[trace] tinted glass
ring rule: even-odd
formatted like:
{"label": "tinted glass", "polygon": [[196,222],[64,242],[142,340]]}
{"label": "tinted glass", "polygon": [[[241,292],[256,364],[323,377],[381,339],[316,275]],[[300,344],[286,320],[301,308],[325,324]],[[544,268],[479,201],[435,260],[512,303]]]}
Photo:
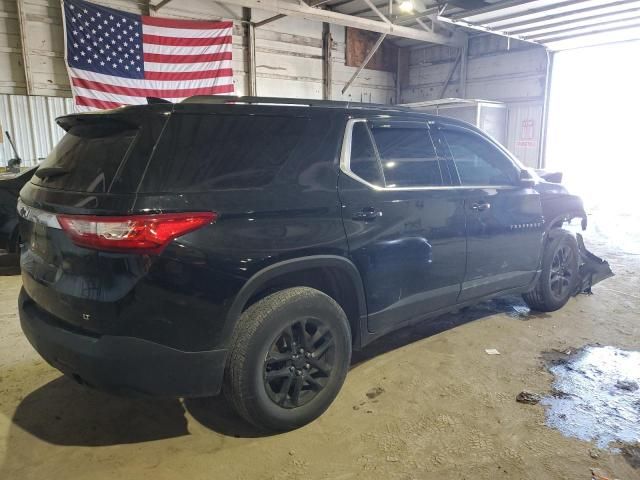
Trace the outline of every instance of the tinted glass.
{"label": "tinted glass", "polygon": [[85,192],[105,192],[109,191],[120,166],[125,158],[137,135],[137,130],[124,129],[108,125],[95,124],[93,125],[79,126],[71,128],[40,166],[40,170],[52,168],[58,170],[58,174],[44,178],[35,176],[31,179],[33,183],[49,188]]}
{"label": "tinted glass", "polygon": [[364,123],[358,122],[353,125],[350,164],[351,171],[364,180],[374,185],[380,186],[384,186],[381,168],[374,149],[370,136]]}
{"label": "tinted glass", "polygon": [[162,136],[147,173],[143,188],[147,190],[172,192],[205,191],[214,189],[247,188],[263,186],[271,182],[278,174],[287,160],[296,151],[309,127],[309,119],[296,117],[233,115],[206,115],[174,114]]}
{"label": "tinted glass", "polygon": [[372,131],[381,160],[385,179],[387,187],[405,187],[438,186],[443,184],[442,176],[436,152],[427,129],[423,128],[373,127]]}
{"label": "tinted glass", "polygon": [[508,158],[496,147],[486,140],[477,135],[459,130],[442,130],[447,142],[459,174],[462,185],[513,185],[517,182],[518,172],[516,168]]}

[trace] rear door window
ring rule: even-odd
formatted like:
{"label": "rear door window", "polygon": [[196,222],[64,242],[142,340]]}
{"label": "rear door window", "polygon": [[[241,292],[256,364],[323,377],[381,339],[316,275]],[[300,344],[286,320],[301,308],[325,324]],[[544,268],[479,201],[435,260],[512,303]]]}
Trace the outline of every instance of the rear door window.
{"label": "rear door window", "polygon": [[266,185],[273,181],[290,157],[303,154],[303,140],[309,128],[310,120],[305,117],[261,115],[220,115],[174,114],[160,140],[143,182],[142,192],[192,192],[238,188],[253,188]]}
{"label": "rear door window", "polygon": [[440,162],[427,127],[417,126],[411,124],[403,125],[402,121],[386,125],[379,125],[373,124],[371,129],[382,165],[386,187],[415,187],[438,186],[444,185]]}

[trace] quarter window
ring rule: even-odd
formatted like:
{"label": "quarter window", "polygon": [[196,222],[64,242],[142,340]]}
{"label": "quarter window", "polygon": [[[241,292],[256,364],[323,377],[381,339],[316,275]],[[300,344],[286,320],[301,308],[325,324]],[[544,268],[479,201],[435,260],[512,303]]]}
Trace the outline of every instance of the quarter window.
{"label": "quarter window", "polygon": [[459,130],[445,129],[443,133],[448,145],[458,172],[462,185],[492,186],[515,185],[518,177],[518,171],[511,161],[496,147],[478,135]]}
{"label": "quarter window", "polygon": [[443,184],[442,176],[436,152],[427,128],[418,128],[391,126],[375,126],[371,129],[381,162],[387,187],[410,187],[439,186]]}
{"label": "quarter window", "polygon": [[384,180],[382,176],[382,171],[373,146],[366,124],[363,122],[356,122],[353,126],[351,146],[350,165],[351,171],[359,177],[369,183],[378,186],[384,186]]}

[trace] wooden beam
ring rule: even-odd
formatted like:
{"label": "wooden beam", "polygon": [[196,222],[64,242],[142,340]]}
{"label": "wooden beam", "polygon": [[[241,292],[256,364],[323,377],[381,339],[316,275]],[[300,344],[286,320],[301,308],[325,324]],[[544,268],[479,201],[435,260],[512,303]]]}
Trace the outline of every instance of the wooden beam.
{"label": "wooden beam", "polygon": [[323,39],[322,37],[323,45],[323,99],[328,100],[332,100],[332,87],[333,59],[332,55],[333,39],[331,35],[330,24],[326,23],[323,23]]}
{"label": "wooden beam", "polygon": [[287,16],[284,14],[277,14],[254,24],[256,28],[258,28],[277,20],[278,20]]}
{"label": "wooden beam", "polygon": [[33,95],[34,93],[33,81],[31,69],[29,44],[27,38],[27,23],[24,0],[17,0],[17,11],[18,15],[21,44],[22,59],[25,76],[26,89],[27,95]]}
{"label": "wooden beam", "polygon": [[245,27],[245,33],[247,40],[246,69],[246,80],[248,96],[257,96],[256,62],[255,37],[255,26],[251,21],[252,13],[251,8],[243,7],[243,20]]}
{"label": "wooden beam", "polygon": [[347,26],[388,35],[448,46],[461,47],[465,37],[464,32],[456,32],[449,34],[423,31],[413,28],[386,23],[382,21],[372,20],[345,14],[311,7],[307,5],[296,2],[281,0],[223,0],[227,4],[259,9],[314,21],[325,22],[338,25]]}

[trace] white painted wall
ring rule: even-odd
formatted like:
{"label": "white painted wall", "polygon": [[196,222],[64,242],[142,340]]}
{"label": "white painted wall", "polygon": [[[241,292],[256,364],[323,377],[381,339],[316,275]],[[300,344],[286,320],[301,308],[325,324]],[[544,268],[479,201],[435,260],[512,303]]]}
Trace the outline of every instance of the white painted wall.
{"label": "white painted wall", "polygon": [[[322,98],[322,23],[296,18],[284,18],[256,29],[257,86],[259,96]],[[71,96],[63,57],[64,51],[62,17],[59,0],[24,0],[28,35],[27,40],[28,61],[33,79],[33,94],[48,96]],[[247,94],[245,76],[246,41],[241,23],[242,9],[206,0],[175,0],[153,15],[174,18],[213,19],[235,19],[233,44],[235,81],[237,94]],[[0,93],[13,94],[27,94],[22,58],[18,16],[15,0],[0,0]],[[393,101],[395,89],[394,74],[366,69],[343,98],[358,101],[386,103]],[[340,91],[356,68],[344,66],[344,51],[345,31],[344,27],[332,26],[332,34],[334,39],[333,62],[334,99],[343,99]],[[126,11],[141,13],[142,2],[128,0],[93,0],[97,3]],[[258,21],[273,16],[271,12],[253,10],[253,20]]]}

